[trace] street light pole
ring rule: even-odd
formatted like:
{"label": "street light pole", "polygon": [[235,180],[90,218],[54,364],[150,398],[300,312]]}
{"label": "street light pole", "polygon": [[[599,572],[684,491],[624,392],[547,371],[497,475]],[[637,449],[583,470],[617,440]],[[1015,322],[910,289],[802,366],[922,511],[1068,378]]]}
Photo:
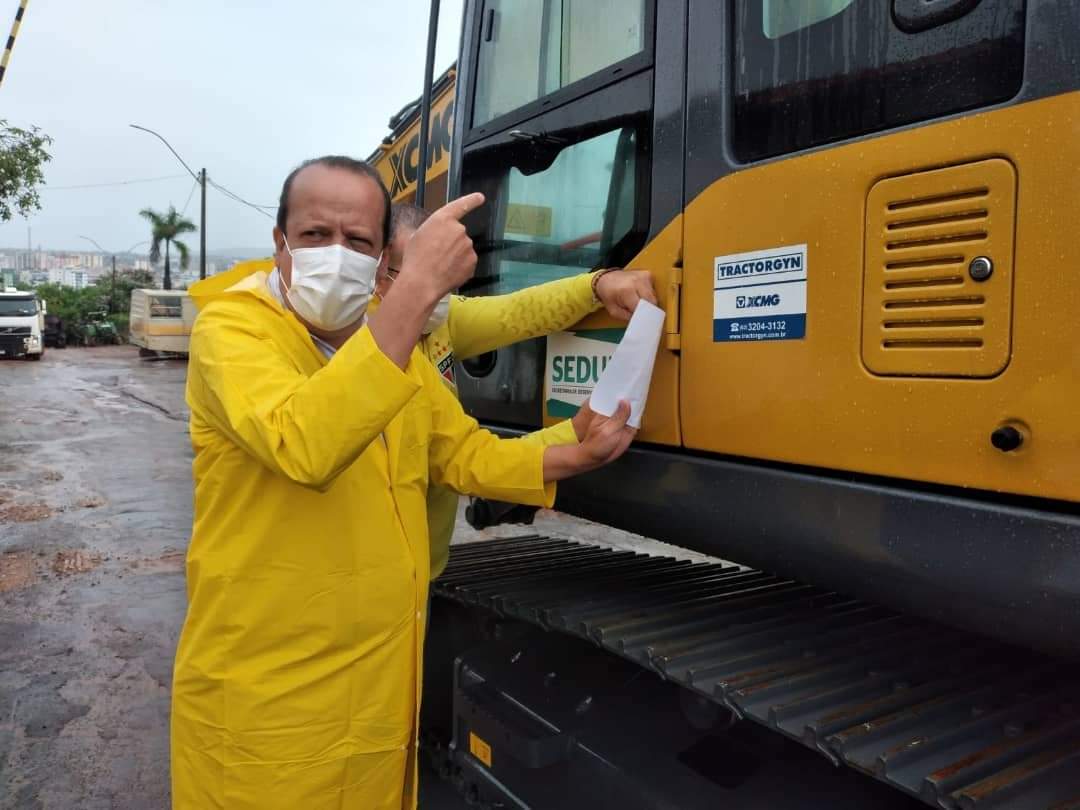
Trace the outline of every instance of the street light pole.
{"label": "street light pole", "polygon": [[[109,315],[114,314],[115,306],[116,278],[117,280],[116,260],[117,254],[106,250],[95,240],[87,236],[79,235],[80,238],[92,244],[103,253],[111,255],[111,279],[109,301],[108,305]],[[134,244],[123,252],[128,255],[137,247],[144,244],[148,244],[147,240],[143,240]]]}
{"label": "street light pole", "polygon": [[206,279],[206,255],[205,242],[206,220],[206,193],[207,181],[206,168],[202,169],[200,173],[196,174],[171,145],[160,133],[140,125],[130,124],[130,127],[149,133],[159,139],[168,149],[201,187],[200,249],[200,279]]}

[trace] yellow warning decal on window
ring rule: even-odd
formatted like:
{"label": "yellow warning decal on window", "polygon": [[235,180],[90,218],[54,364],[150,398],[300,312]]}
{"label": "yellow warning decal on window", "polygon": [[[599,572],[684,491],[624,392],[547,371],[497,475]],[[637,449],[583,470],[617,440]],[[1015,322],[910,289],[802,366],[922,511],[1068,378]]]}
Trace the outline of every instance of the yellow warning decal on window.
{"label": "yellow warning decal on window", "polygon": [[490,768],[492,765],[492,751],[490,745],[485,742],[474,733],[470,732],[469,737],[469,750],[472,755],[486,766]]}
{"label": "yellow warning decal on window", "polygon": [[539,206],[516,203],[508,203],[507,208],[505,230],[508,232],[528,235],[536,237],[550,237],[552,233],[552,208],[547,206]]}

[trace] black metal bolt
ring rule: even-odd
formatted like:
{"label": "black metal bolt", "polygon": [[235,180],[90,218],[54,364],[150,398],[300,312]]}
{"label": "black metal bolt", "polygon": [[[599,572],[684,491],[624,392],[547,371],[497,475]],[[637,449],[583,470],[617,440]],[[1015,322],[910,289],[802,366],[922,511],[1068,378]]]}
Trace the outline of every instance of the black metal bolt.
{"label": "black metal bolt", "polygon": [[980,256],[973,259],[969,265],[969,274],[972,279],[977,282],[983,282],[989,279],[993,272],[993,263],[988,257]]}
{"label": "black metal bolt", "polygon": [[1006,425],[998,428],[993,431],[990,438],[991,443],[994,447],[1003,452],[1009,452],[1014,451],[1022,445],[1024,440],[1023,434],[1016,428],[1012,426]]}

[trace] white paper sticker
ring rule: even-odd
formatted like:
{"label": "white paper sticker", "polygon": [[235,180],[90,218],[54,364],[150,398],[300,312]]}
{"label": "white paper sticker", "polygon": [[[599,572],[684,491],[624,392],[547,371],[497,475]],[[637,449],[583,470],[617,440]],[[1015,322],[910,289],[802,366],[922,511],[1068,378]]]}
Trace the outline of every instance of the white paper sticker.
{"label": "white paper sticker", "polygon": [[646,405],[656,355],[665,320],[665,314],[663,310],[645,301],[639,301],[623,337],[597,383],[591,398],[590,407],[598,413],[608,416],[613,415],[620,401],[625,400],[630,404],[631,413],[627,424],[638,429]]}
{"label": "white paper sticker", "polygon": [[807,293],[807,246],[803,244],[717,257],[714,262],[714,297],[713,342],[803,339],[806,331]]}

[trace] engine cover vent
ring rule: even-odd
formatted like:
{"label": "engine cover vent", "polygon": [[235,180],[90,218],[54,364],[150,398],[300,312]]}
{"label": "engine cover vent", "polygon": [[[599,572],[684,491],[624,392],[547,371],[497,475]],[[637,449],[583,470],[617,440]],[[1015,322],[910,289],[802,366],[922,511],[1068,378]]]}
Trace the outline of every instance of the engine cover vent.
{"label": "engine cover vent", "polygon": [[[867,202],[862,333],[862,355],[865,366],[874,374],[890,376],[961,377],[991,377],[1003,372],[1010,359],[1016,183],[1014,165],[1003,159],[988,160],[881,180],[870,189]],[[979,256],[990,260],[993,272],[982,281],[970,267]]]}

